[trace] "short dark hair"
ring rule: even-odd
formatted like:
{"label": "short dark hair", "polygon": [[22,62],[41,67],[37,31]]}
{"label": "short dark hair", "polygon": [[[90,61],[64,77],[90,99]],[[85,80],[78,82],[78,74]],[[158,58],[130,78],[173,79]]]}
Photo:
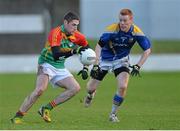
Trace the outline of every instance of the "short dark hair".
{"label": "short dark hair", "polygon": [[75,13],[71,12],[69,12],[64,15],[64,20],[68,20],[66,21],[71,22],[73,20],[80,20],[79,16]]}

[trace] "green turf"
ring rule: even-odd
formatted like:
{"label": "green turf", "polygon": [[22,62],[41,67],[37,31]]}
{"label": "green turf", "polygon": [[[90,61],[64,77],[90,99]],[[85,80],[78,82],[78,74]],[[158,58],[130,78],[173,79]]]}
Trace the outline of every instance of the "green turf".
{"label": "green turf", "polygon": [[[153,40],[152,42],[151,40],[152,46],[152,53],[154,54],[167,53],[165,54],[169,53],[167,54],[176,53],[180,53],[180,41],[176,40],[172,41],[173,40]],[[135,46],[133,46],[132,50],[131,50],[133,54],[137,54],[142,52],[142,50],[137,43],[136,45],[135,43]],[[93,49],[94,49],[97,42],[97,40],[88,40],[89,43]]]}
{"label": "green turf", "polygon": [[112,74],[108,75],[105,79],[100,85],[93,103],[90,108],[84,108],[83,105],[82,100],[85,95],[85,85],[87,81],[83,81],[78,77],[76,77],[82,87],[82,89],[79,94],[69,101],[58,107],[54,109],[51,113],[53,118],[52,123],[46,123],[41,119],[37,113],[38,108],[43,104],[45,104],[51,100],[61,92],[64,90],[60,89],[53,89],[49,86],[50,87],[31,109],[28,113],[26,117],[24,117],[24,124],[20,125],[14,125],[10,123],[10,119],[18,109],[21,103],[28,94],[32,91],[35,84],[35,74],[1,74],[0,77],[0,129],[4,129],[8,130],[15,129],[24,129],[28,130],[33,129],[51,129],[51,130],[55,129],[59,130],[64,129],[64,130],[69,129],[69,130],[74,129],[91,129],[89,130],[96,129],[111,130],[130,129],[147,130],[151,129],[164,130],[175,129],[180,130],[180,84],[179,80],[180,76],[180,72],[171,72],[167,73],[155,72],[149,73],[142,73],[142,78],[131,78],[126,98],[120,110],[118,115],[120,119],[120,123],[111,123],[108,121],[108,117],[111,107],[112,98],[116,89],[116,82]]}

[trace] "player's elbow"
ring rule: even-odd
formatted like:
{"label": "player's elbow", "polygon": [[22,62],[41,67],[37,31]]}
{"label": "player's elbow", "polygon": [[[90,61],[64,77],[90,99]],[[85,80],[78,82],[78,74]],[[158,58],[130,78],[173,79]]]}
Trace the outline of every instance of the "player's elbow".
{"label": "player's elbow", "polygon": [[53,53],[53,57],[55,61],[59,60],[59,55],[58,57],[57,53]]}
{"label": "player's elbow", "polygon": [[70,89],[70,94],[73,95],[77,94],[80,90],[80,86],[78,85]]}

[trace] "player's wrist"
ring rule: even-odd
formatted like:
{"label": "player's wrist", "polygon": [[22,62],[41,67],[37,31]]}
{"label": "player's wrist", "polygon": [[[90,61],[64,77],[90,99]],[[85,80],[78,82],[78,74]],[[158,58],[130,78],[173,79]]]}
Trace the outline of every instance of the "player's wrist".
{"label": "player's wrist", "polygon": [[134,65],[136,69],[140,70],[141,67],[137,64]]}
{"label": "player's wrist", "polygon": [[83,69],[84,71],[88,71],[88,66],[84,66]]}
{"label": "player's wrist", "polygon": [[76,49],[72,49],[71,52],[72,55],[77,54],[77,50]]}
{"label": "player's wrist", "polygon": [[94,68],[100,67],[99,66],[98,64],[94,64],[93,67]]}
{"label": "player's wrist", "polygon": [[94,64],[96,65],[93,65],[93,69],[92,70],[96,71],[100,69],[99,65],[98,64]]}

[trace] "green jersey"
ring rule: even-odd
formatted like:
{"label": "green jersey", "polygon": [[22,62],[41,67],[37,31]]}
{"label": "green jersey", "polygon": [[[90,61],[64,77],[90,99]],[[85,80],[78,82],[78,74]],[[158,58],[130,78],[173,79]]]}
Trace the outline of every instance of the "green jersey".
{"label": "green jersey", "polygon": [[59,51],[64,53],[67,52],[71,51],[76,46],[86,46],[88,45],[87,41],[83,35],[78,31],[74,32],[74,34],[67,36],[65,33],[64,25],[61,25],[51,30],[51,32],[49,34],[48,39],[45,45],[45,46],[41,52],[40,56],[39,57],[38,64],[48,63],[55,67],[56,68],[61,68],[59,69],[65,68],[64,63],[66,58],[63,56],[58,59],[59,60],[54,60],[52,52],[51,47],[58,46],[59,46]]}

